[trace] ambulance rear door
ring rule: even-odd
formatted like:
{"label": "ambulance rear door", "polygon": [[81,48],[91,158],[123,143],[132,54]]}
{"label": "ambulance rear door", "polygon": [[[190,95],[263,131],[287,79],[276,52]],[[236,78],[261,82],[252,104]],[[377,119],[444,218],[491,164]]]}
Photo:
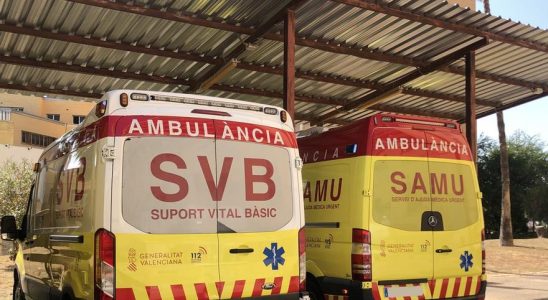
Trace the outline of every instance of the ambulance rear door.
{"label": "ambulance rear door", "polygon": [[380,297],[419,296],[424,296],[428,294],[428,288],[427,281],[433,276],[433,234],[430,228],[424,226],[424,222],[431,210],[431,203],[430,199],[427,154],[425,150],[426,137],[423,131],[399,127],[382,127],[373,129],[372,141],[373,149],[371,174],[372,180],[371,216],[370,225],[372,264],[372,280],[379,283]]}
{"label": "ambulance rear door", "polygon": [[429,166],[432,206],[432,210],[429,222],[432,228],[434,237],[434,270],[432,286],[433,298],[459,297],[468,296],[476,294],[480,287],[480,278],[482,271],[482,256],[481,233],[483,228],[481,220],[481,199],[475,173],[475,169],[467,143],[461,134],[455,134],[439,131],[430,131],[426,133],[429,146]]}
{"label": "ambulance rear door", "polygon": [[[285,130],[253,124],[219,121],[215,120],[217,135],[216,152],[217,164],[215,185],[217,189],[220,284],[216,287],[222,298],[236,298],[283,294],[299,292],[299,262],[298,233],[300,226],[300,193],[297,188],[298,180],[295,162],[296,144],[293,133]],[[213,189],[213,182],[208,182],[209,189]]]}
{"label": "ambulance rear door", "polygon": [[214,125],[213,120],[170,116],[123,116],[117,123],[116,134],[116,147],[123,149],[122,158],[115,158],[113,185],[113,199],[117,199],[116,193],[120,192],[121,203],[112,207],[112,230],[115,235],[116,263],[116,291],[118,299],[131,299],[131,295],[138,299],[218,299],[217,288],[219,282],[217,224],[216,212],[218,203],[211,195],[211,173],[216,167]]}

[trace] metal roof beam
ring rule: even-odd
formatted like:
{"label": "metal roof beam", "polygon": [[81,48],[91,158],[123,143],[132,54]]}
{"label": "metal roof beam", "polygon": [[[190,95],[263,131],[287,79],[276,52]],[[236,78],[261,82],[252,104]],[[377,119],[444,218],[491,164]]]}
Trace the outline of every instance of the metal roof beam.
{"label": "metal roof beam", "polygon": [[[87,98],[100,99],[104,93],[86,92],[75,90],[49,88],[42,86],[37,86],[2,83],[0,81],[0,89],[8,89],[38,93],[43,94],[54,94],[72,96]],[[376,110],[390,112],[439,117],[451,119],[458,119],[460,116],[445,114],[438,114],[425,110],[418,110],[407,108],[393,107],[384,105],[372,106],[371,109]],[[260,91],[262,90],[240,88],[223,85],[215,85],[216,90],[261,96],[277,98],[282,98],[282,93]],[[296,113],[296,120],[306,121],[312,123],[316,120],[302,113],[301,113]],[[325,123],[330,123],[340,125],[345,125],[349,123],[349,121],[338,119],[332,119]],[[316,103],[329,104],[334,100],[318,99],[314,97]],[[304,96],[303,96],[296,96],[296,100],[301,101],[307,101],[313,98]]]}
{"label": "metal roof beam", "polygon": [[[346,77],[340,77],[319,74],[317,73],[306,72],[301,70],[296,70],[296,77],[302,79],[335,84],[360,88],[377,90],[385,87],[383,84]],[[435,98],[453,102],[458,102],[465,103],[465,98],[460,96],[441,93],[408,87],[404,87],[401,91],[402,94],[424,97]],[[252,71],[282,75],[283,69],[278,66],[268,66],[245,63],[238,64],[238,68]],[[479,100],[476,102],[480,105],[490,107],[494,107],[498,104],[485,100]]]}
{"label": "metal roof beam", "polygon": [[[83,98],[100,99],[103,95],[103,93],[88,92],[78,91],[66,89],[61,89],[49,88],[42,86],[33,86],[27,85],[2,83],[0,83],[0,89],[8,89],[12,90],[25,91],[34,93],[47,94],[52,94],[81,97]],[[313,120],[305,114],[297,113],[295,119],[309,122]],[[338,120],[331,120],[331,124],[344,125],[350,123],[343,120]]]}
{"label": "metal roof beam", "polygon": [[476,50],[488,44],[487,39],[481,39],[455,52],[433,62],[427,66],[419,68],[405,75],[386,84],[384,88],[375,91],[340,108],[323,115],[318,119],[320,122],[327,121],[331,118],[336,116],[349,110],[366,108],[378,103],[387,97],[391,96],[400,91],[403,85],[422,76],[432,72],[445,65],[447,65],[462,57],[470,51]]}
{"label": "metal roof beam", "polygon": [[[147,7],[135,4],[115,2],[108,0],[68,0],[73,2],[130,13],[205,27],[248,35],[252,35],[256,33],[255,28],[234,24],[229,24],[224,21],[216,21],[193,15],[185,12]],[[325,40],[318,38],[311,38],[300,36],[296,36],[296,44],[302,46],[320,50],[327,52],[349,55],[371,60],[381,61],[416,67],[426,66],[429,62],[425,60],[418,60],[407,57],[394,55],[365,47],[357,47],[353,45],[348,45],[337,41]],[[477,71],[476,77],[482,79],[513,85],[531,88],[541,88],[548,91],[548,85],[520,80]],[[263,38],[280,42],[284,42],[284,35],[272,32],[264,34]],[[447,66],[439,70],[464,76],[464,69],[453,66]],[[215,62],[208,62],[201,60],[196,60],[192,58],[195,54],[189,53],[189,60],[199,61],[214,64],[220,64],[220,58]],[[132,50],[122,49],[136,52],[137,47],[130,46]],[[148,50],[151,48],[146,48],[149,52],[154,50]],[[147,53],[144,50],[139,52]],[[161,54],[152,54],[161,56]]]}
{"label": "metal roof beam", "polygon": [[[462,116],[454,114],[440,113],[423,109],[405,108],[382,104],[369,106],[369,109],[374,110],[388,112],[438,117],[450,119],[458,119]],[[283,93],[273,91],[269,91],[257,89],[237,87],[225,85],[217,84],[211,87],[214,89],[229,92],[242,93],[252,95],[269,97],[274,98],[283,98]],[[320,98],[302,95],[296,95],[295,99],[298,101],[312,103],[331,105],[341,105],[350,102],[346,99]],[[318,120],[313,118],[309,118],[309,122],[314,125],[326,123],[340,124],[341,119],[332,119],[322,122],[318,122]]]}
{"label": "metal roof beam", "polygon": [[54,94],[72,96],[88,98],[100,99],[104,93],[100,93],[77,91],[65,89],[57,89],[49,88],[41,86],[34,86],[18,84],[12,84],[4,83],[0,82],[0,89],[9,89],[23,91],[38,93],[43,94]]}
{"label": "metal roof beam", "polygon": [[457,22],[456,23],[442,20],[422,14],[418,14],[410,11],[403,7],[392,6],[377,0],[332,0],[332,1],[347,5],[353,6],[393,16],[442,28],[485,38],[534,50],[548,53],[548,44],[545,44],[523,39],[515,38],[499,33],[492,32],[487,30],[465,25]]}
{"label": "metal roof beam", "polygon": [[255,34],[256,30],[252,28],[236,24],[232,24],[225,22],[208,19],[183,11],[177,10],[159,9],[141,5],[134,2],[135,1],[123,3],[111,0],[69,0],[67,1],[98,7],[146,16],[156,18],[179,22],[200,26],[221,30],[249,35]]}
{"label": "metal roof beam", "polygon": [[[152,75],[142,73],[126,72],[90,66],[70,65],[65,63],[41,61],[34,60],[12,56],[0,56],[0,62],[11,64],[18,65],[70,72],[132,80],[145,81],[174,85],[191,85],[190,79],[174,78],[164,76]],[[313,75],[298,70],[296,77],[304,79],[356,87],[367,89],[382,89],[384,85],[376,83],[331,77],[322,75]],[[454,102],[465,102],[464,98],[459,96],[434,92],[420,89],[405,88],[400,92],[403,94],[444,100]],[[330,105],[337,105],[341,106],[351,102],[347,100],[343,102],[333,101],[326,101],[322,102],[315,97],[304,97],[302,95],[298,101]],[[281,68],[277,67],[271,68],[271,67],[251,65],[253,66],[249,69],[257,72],[257,68],[264,69],[263,72],[270,71],[270,73],[281,75]],[[483,106],[494,107],[495,105],[488,101],[479,100],[478,104]],[[229,87],[228,85],[217,84],[212,88],[219,87]],[[276,96],[264,95],[268,97],[278,97],[277,93]],[[238,92],[236,88],[231,92]],[[246,66],[246,64],[240,66]]]}
{"label": "metal roof beam", "polygon": [[219,58],[206,56],[190,52],[180,52],[177,50],[164,50],[151,47],[147,47],[121,41],[110,41],[88,36],[80,36],[75,34],[59,33],[31,27],[20,26],[2,23],[0,21],[0,31],[8,32],[18,34],[28,35],[40,38],[56,40],[66,42],[112,49],[146,54],[183,60],[187,60],[211,64],[217,64],[223,61]]}
{"label": "metal roof beam", "polygon": [[235,60],[243,53],[247,50],[249,44],[253,44],[270,30],[278,23],[283,21],[285,18],[288,10],[295,10],[308,0],[291,0],[286,2],[283,6],[269,16],[267,16],[265,21],[256,29],[254,33],[245,38],[242,42],[223,57],[223,63],[217,65],[207,72],[202,78],[191,85],[190,89],[191,93],[195,91],[200,92],[206,90],[227,75],[231,70],[235,68],[237,63]]}

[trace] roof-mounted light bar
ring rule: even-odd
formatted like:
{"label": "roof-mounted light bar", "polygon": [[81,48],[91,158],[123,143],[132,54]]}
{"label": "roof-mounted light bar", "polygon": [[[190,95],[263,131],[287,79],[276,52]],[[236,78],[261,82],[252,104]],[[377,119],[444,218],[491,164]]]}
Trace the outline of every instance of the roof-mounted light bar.
{"label": "roof-mounted light bar", "polygon": [[151,95],[149,99],[156,101],[162,101],[179,103],[199,105],[214,107],[219,107],[235,109],[254,111],[258,112],[262,112],[263,108],[260,106],[248,104],[236,103],[232,103],[212,100],[191,98],[159,95]]}
{"label": "roof-mounted light bar", "polygon": [[[453,123],[449,123],[432,121],[425,120],[409,119],[391,116],[382,116],[381,119],[382,122],[396,122],[412,124],[416,124],[433,126],[444,127],[454,129],[458,128],[457,127],[457,125]],[[377,120],[375,117],[375,124],[377,124]]]}

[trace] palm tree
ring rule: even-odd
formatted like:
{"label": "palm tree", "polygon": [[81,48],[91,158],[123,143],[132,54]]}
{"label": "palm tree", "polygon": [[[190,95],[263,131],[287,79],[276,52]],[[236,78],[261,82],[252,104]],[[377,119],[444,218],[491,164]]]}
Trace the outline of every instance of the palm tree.
{"label": "palm tree", "polygon": [[508,150],[507,146],[503,113],[500,109],[496,114],[497,116],[497,122],[499,134],[500,152],[501,179],[502,183],[502,193],[501,214],[500,235],[499,237],[501,246],[513,246],[513,233],[511,219],[511,210],[510,187],[510,180],[508,158]]}
{"label": "palm tree", "polygon": [[[498,110],[496,114],[497,118],[497,124],[499,133],[500,153],[500,165],[501,171],[502,191],[501,214],[500,233],[499,237],[501,246],[513,246],[513,233],[511,219],[511,210],[510,187],[510,180],[508,158],[508,154],[503,113],[504,111]],[[481,0],[484,5],[484,12],[490,14],[490,5],[489,0]]]}

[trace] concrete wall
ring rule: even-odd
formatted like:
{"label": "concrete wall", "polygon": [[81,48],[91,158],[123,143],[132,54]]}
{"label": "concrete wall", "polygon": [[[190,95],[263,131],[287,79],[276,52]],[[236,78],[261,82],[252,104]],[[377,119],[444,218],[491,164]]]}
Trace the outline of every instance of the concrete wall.
{"label": "concrete wall", "polygon": [[63,123],[30,115],[23,113],[11,113],[11,122],[13,125],[13,145],[26,146],[22,142],[22,131],[26,131],[52,137],[57,138],[64,134],[68,130],[67,125]]}
{"label": "concrete wall", "polygon": [[5,161],[10,160],[18,162],[24,160],[24,159],[28,160],[31,164],[37,162],[40,156],[43,151],[43,149],[38,148],[18,146],[8,145],[0,145],[0,167]]}
{"label": "concrete wall", "polygon": [[[5,120],[0,120],[0,146],[3,144],[28,146],[22,143],[22,136],[21,132],[25,131],[52,137],[57,138],[76,126],[73,123],[73,116],[86,116],[95,106],[95,102],[75,101],[23,95],[15,94],[0,94],[0,107],[5,107],[22,108],[24,112],[11,112],[8,119],[7,113],[4,114]],[[59,114],[61,120],[55,121],[47,119],[47,114]]]}
{"label": "concrete wall", "polygon": [[13,145],[14,143],[14,137],[15,139],[14,132],[14,124],[10,121],[0,121],[0,147],[2,144]]}
{"label": "concrete wall", "polygon": [[44,118],[46,118],[48,114],[60,114],[60,122],[69,124],[73,124],[73,115],[81,115],[85,116],[92,110],[96,102],[76,101],[48,98],[13,94],[0,94],[0,107],[22,107],[25,113]]}
{"label": "concrete wall", "polygon": [[78,101],[74,101],[54,99],[45,98],[42,103],[42,112],[40,116],[46,117],[48,113],[49,114],[60,114],[60,122],[62,122],[71,125],[73,124],[73,116],[79,115],[82,116],[86,116],[95,105],[95,103],[90,102]]}

